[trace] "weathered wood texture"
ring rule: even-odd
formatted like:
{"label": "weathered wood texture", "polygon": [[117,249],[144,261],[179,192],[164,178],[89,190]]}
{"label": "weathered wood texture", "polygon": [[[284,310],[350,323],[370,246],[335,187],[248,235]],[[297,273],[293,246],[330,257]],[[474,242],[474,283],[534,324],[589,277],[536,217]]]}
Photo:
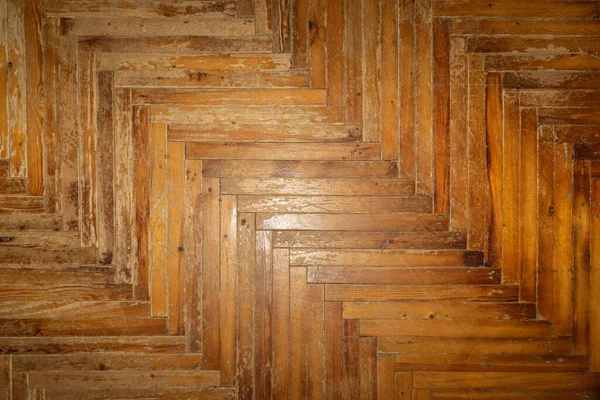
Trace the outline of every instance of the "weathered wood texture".
{"label": "weathered wood texture", "polygon": [[0,0],[0,400],[12,399],[600,399],[600,8],[594,0],[159,0]]}

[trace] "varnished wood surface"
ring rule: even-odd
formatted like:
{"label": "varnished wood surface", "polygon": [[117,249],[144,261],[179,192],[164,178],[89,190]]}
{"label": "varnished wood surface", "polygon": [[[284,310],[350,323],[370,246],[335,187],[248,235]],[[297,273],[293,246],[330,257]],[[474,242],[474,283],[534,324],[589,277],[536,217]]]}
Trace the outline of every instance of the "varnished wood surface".
{"label": "varnished wood surface", "polygon": [[0,0],[0,400],[139,399],[447,399],[600,399],[600,7],[596,0],[160,0]]}

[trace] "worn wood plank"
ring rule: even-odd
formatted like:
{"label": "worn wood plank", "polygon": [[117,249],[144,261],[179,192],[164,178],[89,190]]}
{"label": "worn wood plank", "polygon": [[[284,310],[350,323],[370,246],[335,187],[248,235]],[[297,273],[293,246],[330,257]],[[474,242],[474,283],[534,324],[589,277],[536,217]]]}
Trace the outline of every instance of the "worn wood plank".
{"label": "worn wood plank", "polygon": [[257,398],[270,398],[272,389],[272,376],[273,372],[272,367],[272,354],[273,332],[272,322],[273,308],[273,260],[272,233],[269,231],[256,232],[256,266],[254,278],[254,293],[255,327],[256,342],[255,353],[256,357],[254,362],[256,382],[255,387],[255,394]]}
{"label": "worn wood plank", "polygon": [[239,389],[239,398],[244,399],[252,399],[254,392],[256,379],[255,370],[255,356],[256,352],[254,340],[256,329],[254,317],[256,310],[254,306],[254,287],[256,264],[256,251],[255,214],[243,213],[238,206],[237,225],[237,244],[238,270],[237,283],[238,293],[237,297],[238,307],[237,329],[238,333],[237,364],[238,371],[237,382]]}
{"label": "worn wood plank", "polygon": [[342,380],[342,341],[344,324],[342,318],[342,303],[338,302],[327,302],[325,305],[325,340],[326,344],[325,351],[325,388],[326,398],[341,398]]}
{"label": "worn wood plank", "polygon": [[327,89],[328,87],[327,97],[328,105],[332,107],[343,107],[344,91],[344,30],[345,26],[344,13],[344,2],[340,0],[331,0],[326,2],[326,19],[327,33],[326,37],[327,57],[326,61],[327,67]]}
{"label": "worn wood plank", "polygon": [[600,207],[599,203],[600,197],[600,180],[592,180],[590,184],[591,194],[591,217],[590,228],[591,232],[590,247],[591,251],[590,258],[590,314],[589,329],[590,333],[589,340],[590,366],[590,371],[600,371],[600,342],[598,333],[600,330],[600,294],[597,289],[600,281],[600,257],[598,250],[600,243]]}
{"label": "worn wood plank", "polygon": [[290,271],[290,307],[289,311],[290,315],[290,347],[289,351],[290,367],[289,375],[290,383],[290,398],[297,399],[301,399],[306,398],[307,394],[308,372],[307,368],[308,364],[307,354],[308,348],[307,321],[308,323],[308,299],[307,268],[292,268]]}
{"label": "worn wood plank", "polygon": [[237,341],[238,337],[237,321],[238,315],[237,303],[238,287],[237,277],[239,270],[237,247],[238,240],[237,233],[237,204],[234,196],[221,196],[220,201],[220,270],[219,306],[220,326],[219,332],[220,338],[220,363],[221,383],[232,385],[236,381],[236,377],[239,370],[236,364],[238,345]]}
{"label": "worn wood plank", "polygon": [[373,1],[364,4],[362,8],[362,33],[363,87],[362,91],[363,103],[363,140],[369,142],[379,142],[381,138],[381,73],[380,65],[381,57],[381,44],[379,36],[380,24],[380,17],[379,2]]}
{"label": "worn wood plank", "polygon": [[231,17],[235,16],[236,2],[231,0],[219,1],[209,1],[199,4],[194,1],[184,0],[180,0],[170,3],[168,7],[161,7],[161,5],[150,1],[140,0],[132,0],[127,2],[128,7],[123,7],[121,2],[113,0],[105,1],[100,9],[94,0],[79,1],[75,2],[67,0],[43,0],[43,9],[44,15],[66,17],[84,17],[92,15],[96,17],[138,17],[142,18],[162,17],[166,18],[171,17],[183,16],[190,17],[196,16],[213,17]]}
{"label": "worn wood plank", "polygon": [[290,362],[289,358],[290,330],[290,317],[289,312],[290,308],[289,251],[286,249],[273,249],[273,290],[272,294],[273,304],[273,338],[278,338],[273,340],[273,357],[272,361],[273,375],[272,389],[273,397],[283,398],[287,398],[289,393],[289,368]]}
{"label": "worn wood plank", "polygon": [[363,77],[362,70],[362,8],[360,0],[349,0],[344,3],[344,68],[345,72],[344,87],[344,99],[343,103],[347,111],[347,123],[362,124],[363,118],[362,108],[363,106],[362,87],[363,89],[362,81]]}
{"label": "worn wood plank", "polygon": [[309,5],[308,26],[309,48],[310,88],[325,88],[327,77],[327,38],[328,30],[326,18],[327,3],[323,0],[310,0]]}
{"label": "worn wood plank", "polygon": [[525,4],[517,0],[501,1],[465,0],[458,1],[446,0],[440,0],[436,2],[434,11],[437,16],[456,17],[462,16],[487,17],[491,16],[498,17],[543,17],[548,19],[569,17],[574,18],[590,18],[600,12],[600,8],[598,4],[583,1],[577,2],[562,2],[554,4],[551,11],[548,10],[549,2],[544,0],[534,0]]}
{"label": "worn wood plank", "polygon": [[[402,109],[403,118],[399,118],[398,106],[399,100],[404,98],[403,94],[407,93],[406,89],[411,88],[410,93],[414,94],[414,85],[411,79],[400,79],[400,94],[399,90],[399,66],[401,67],[400,76],[412,76],[411,72],[413,67],[412,58],[413,48],[414,42],[412,35],[413,29],[412,20],[413,16],[412,9],[400,11],[400,15],[407,23],[401,23],[399,33],[397,25],[397,20],[399,12],[396,1],[385,0],[381,1],[381,28],[380,32],[381,52],[381,80],[387,84],[382,85],[381,103],[382,125],[381,139],[382,147],[381,159],[392,160],[398,159],[399,143],[401,143],[403,156],[401,160],[400,171],[400,177],[414,177],[414,158],[414,128],[410,122],[405,125],[403,121],[407,120],[411,115],[414,124],[414,98],[409,96],[401,106],[408,105],[407,109]],[[406,131],[399,131],[399,120],[401,125]],[[407,60],[400,65],[398,59]],[[399,39],[400,34],[400,52],[398,51]],[[398,137],[402,134],[402,140]],[[409,31],[411,35],[407,35]]]}
{"label": "worn wood plank", "polygon": [[305,69],[308,65],[308,41],[309,37],[308,28],[309,0],[297,0],[292,3],[291,19],[292,18],[291,26],[292,32],[292,62],[293,68],[300,69]]}
{"label": "worn wood plank", "polygon": [[27,162],[28,194],[36,196],[44,194],[44,174],[43,167],[44,163],[43,134],[43,86],[42,21],[39,2],[32,0],[27,0],[25,4],[24,17],[25,39],[26,79],[26,85],[25,92],[26,96],[27,128]]}

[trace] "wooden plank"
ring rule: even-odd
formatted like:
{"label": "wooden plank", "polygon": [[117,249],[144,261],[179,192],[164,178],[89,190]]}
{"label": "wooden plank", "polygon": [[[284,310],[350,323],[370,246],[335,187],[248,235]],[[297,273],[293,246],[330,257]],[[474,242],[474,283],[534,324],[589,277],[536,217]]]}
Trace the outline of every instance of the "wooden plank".
{"label": "wooden plank", "polygon": [[61,185],[60,192],[62,196],[63,230],[79,231],[79,192],[78,171],[79,141],[77,127],[77,97],[72,94],[78,93],[77,59],[76,60],[77,44],[76,38],[60,37],[59,42],[58,79],[60,85],[57,114],[58,118],[58,126],[60,133],[60,157]]}
{"label": "wooden plank", "polygon": [[50,338],[44,337],[0,338],[0,342],[5,348],[10,349],[13,355],[43,355],[83,353],[94,354],[98,353],[103,354],[107,352],[136,352],[142,354],[180,354],[185,351],[184,338],[180,337],[159,336],[149,337],[139,336],[141,337],[82,337]]}
{"label": "wooden plank", "polygon": [[553,4],[550,14],[548,8],[550,2],[543,0],[534,0],[525,4],[517,0],[501,1],[465,0],[458,1],[446,0],[436,0],[434,12],[436,16],[455,17],[465,16],[480,17],[541,17],[549,19],[556,18],[590,18],[600,12],[600,5],[584,1],[576,2],[564,2]]}
{"label": "wooden plank", "polygon": [[[411,300],[449,300],[482,301],[486,302],[495,301],[518,301],[518,286],[472,285],[441,286],[415,285],[400,286],[396,285],[366,285],[334,284],[325,286],[325,301],[388,301]],[[437,332],[433,329],[432,334]]]}
{"label": "wooden plank", "polygon": [[479,372],[414,372],[414,388],[467,388],[471,389],[482,388],[527,389],[531,390],[540,389],[570,390],[593,389],[597,388],[599,374],[591,373],[561,372],[533,372],[525,376],[520,372],[487,372],[483,374]]}
{"label": "wooden plank", "polygon": [[555,250],[554,243],[555,225],[554,184],[554,172],[555,156],[553,139],[554,135],[553,127],[542,127],[538,133],[538,221],[537,225],[538,247],[538,315],[541,319],[554,320],[554,287],[555,275],[554,254]]}
{"label": "wooden plank", "polygon": [[349,125],[285,124],[242,124],[228,125],[216,123],[218,124],[201,124],[197,125],[187,124],[169,124],[169,140],[192,142],[215,142],[219,141],[254,142],[291,142],[295,143],[304,142],[340,142],[353,141],[360,138],[360,126]]}
{"label": "wooden plank", "polygon": [[114,114],[115,122],[114,129],[115,153],[114,157],[115,165],[115,171],[120,171],[114,176],[115,224],[115,245],[114,262],[122,271],[118,274],[121,276],[129,274],[136,283],[136,295],[139,300],[148,300],[148,285],[144,283],[145,275],[138,276],[136,267],[137,261],[137,246],[135,234],[136,229],[135,206],[135,200],[133,188],[134,180],[134,146],[132,109],[130,105],[129,90],[117,89],[114,92]]}
{"label": "wooden plank", "polygon": [[273,20],[273,42],[272,49],[274,53],[291,53],[290,9],[291,2],[288,0],[272,0]]}
{"label": "wooden plank", "polygon": [[196,70],[180,69],[155,69],[151,70],[135,70],[115,71],[115,87],[137,87],[208,88],[232,87],[241,88],[281,88],[288,87],[301,88],[308,87],[309,80],[308,73],[304,71],[290,71],[286,72],[274,71],[253,71],[249,73],[245,71],[214,71],[200,72]]}
{"label": "wooden plank", "polygon": [[128,71],[143,70],[189,70],[212,71],[278,71],[282,72],[289,71],[291,64],[290,54],[241,54],[187,55],[170,55],[135,53],[98,53],[98,69],[103,70]]}
{"label": "wooden plank", "polygon": [[76,247],[80,246],[80,240],[78,232],[25,232],[6,231],[0,231],[0,235],[2,242],[2,246],[39,247],[49,247],[53,248],[60,247]]}
{"label": "wooden plank", "polygon": [[565,356],[570,354],[570,339],[566,338],[505,338],[495,337],[485,338],[463,337],[429,337],[423,336],[413,337],[389,336],[378,338],[378,351],[388,353],[396,353],[420,355],[428,354],[433,355],[447,354],[452,355],[466,355],[470,354],[483,355],[492,355],[551,356]]}
{"label": "wooden plank", "polygon": [[99,301],[132,300],[131,285],[93,284],[45,284],[4,284],[0,285],[0,301]]}
{"label": "wooden plank", "polygon": [[555,144],[554,168],[555,172],[554,206],[555,210],[554,255],[555,274],[554,291],[554,334],[560,336],[572,336],[573,281],[573,198],[574,194],[573,183],[573,177],[574,169],[572,144]]}
{"label": "wooden plank", "polygon": [[289,391],[289,368],[290,362],[289,358],[290,328],[290,308],[289,251],[286,249],[274,249],[273,252],[273,320],[273,338],[278,338],[273,343],[273,357],[272,361],[273,379],[273,397],[282,398],[287,398]]}
{"label": "wooden plank", "polygon": [[600,125],[600,114],[597,109],[593,108],[538,108],[539,123],[546,125]]}
{"label": "wooden plank", "polygon": [[486,89],[486,140],[487,150],[486,203],[486,207],[489,217],[487,229],[487,239],[486,248],[489,261],[492,266],[502,266],[502,226],[503,222],[502,207],[503,192],[502,181],[503,174],[502,151],[502,134],[503,130],[502,111],[502,99],[501,76],[497,74],[488,74]]}
{"label": "wooden plank", "polygon": [[468,200],[468,158],[464,156],[468,152],[469,146],[468,127],[467,123],[468,113],[468,86],[466,44],[463,38],[451,37],[450,42],[450,56],[449,113],[449,128],[448,132],[449,138],[448,150],[449,162],[449,192],[450,230],[467,230],[469,215]]}
{"label": "wooden plank", "polygon": [[475,54],[468,54],[468,61],[468,133],[469,137],[468,164],[468,176],[469,191],[468,210],[469,214],[468,227],[468,249],[483,250],[485,246],[485,191],[480,189],[485,187],[486,154],[485,149],[486,144],[485,117],[485,87],[484,56]]}
{"label": "wooden plank", "polygon": [[27,178],[0,178],[0,193],[5,194],[20,194],[24,195],[27,194]]}
{"label": "wooden plank", "polygon": [[560,126],[556,128],[555,132],[558,143],[569,142],[578,142],[591,143],[600,142],[600,127],[594,126]]}
{"label": "wooden plank", "polygon": [[[600,57],[593,54],[549,54],[540,56],[530,55],[486,55],[486,70],[495,72],[505,70],[511,71],[516,70],[543,70],[547,69],[577,71],[583,70],[586,71],[600,69]],[[583,21],[572,21],[577,24]],[[544,20],[544,25],[555,25],[553,24],[547,24]]]}
{"label": "wooden plank", "polygon": [[340,143],[259,143],[237,142],[218,142],[212,143],[194,142],[186,145],[186,157],[190,159],[216,159],[257,160],[283,160],[287,161],[296,160],[378,160],[381,149],[379,144],[362,143],[358,142]]}
{"label": "wooden plank", "polygon": [[[521,281],[522,269],[520,251],[520,241],[519,228],[521,217],[519,208],[520,196],[520,175],[521,147],[520,138],[521,120],[519,110],[519,98],[517,92],[504,90],[503,95],[503,113],[504,119],[503,126],[502,173],[502,217],[503,225],[501,226],[503,282],[511,284],[517,284]],[[525,153],[523,157],[531,157],[531,153]]]}
{"label": "wooden plank", "polygon": [[239,271],[237,252],[237,205],[235,196],[221,196],[220,201],[220,290],[219,295],[220,335],[220,360],[221,384],[234,384],[238,371],[236,363],[238,330],[237,325],[237,319],[238,315],[237,304],[238,285],[237,278]]}
{"label": "wooden plank", "polygon": [[395,398],[403,400],[413,400],[413,390],[412,386],[413,378],[413,372],[397,372],[394,374],[395,380]]}
{"label": "wooden plank", "polygon": [[500,275],[497,270],[490,270],[486,268],[469,268],[459,267],[444,268],[404,267],[400,268],[392,267],[366,267],[310,266],[308,272],[308,283],[337,284],[388,284],[411,285],[445,285],[462,284],[466,285],[477,284],[500,284]]}
{"label": "wooden plank", "polygon": [[345,71],[344,90],[344,105],[347,111],[347,122],[349,123],[362,125],[363,118],[362,111],[363,104],[362,91],[362,80],[363,76],[362,71],[363,67],[362,54],[362,6],[360,0],[349,0],[344,3],[344,14],[345,18],[344,25],[344,67]]}
{"label": "wooden plank", "polygon": [[120,53],[162,54],[167,56],[209,54],[265,53],[271,51],[271,37],[261,36],[227,37],[194,36],[156,37],[110,37],[106,36],[92,37],[82,36],[79,41],[79,46],[81,50],[93,52]]}
{"label": "wooden plank", "polygon": [[542,337],[550,336],[552,332],[552,326],[550,322],[542,321],[512,321],[480,320],[368,320],[361,321],[360,333],[364,336],[382,336],[392,331],[400,332],[408,336],[434,336],[461,337]]}
{"label": "wooden plank", "polygon": [[[0,78],[0,155],[0,159],[9,159],[10,139],[8,125],[9,114],[8,107],[8,73],[4,73]],[[0,58],[0,66],[3,71],[7,71],[8,65],[7,43],[8,39],[7,33],[8,29],[8,15],[7,2],[3,2],[0,6],[0,54],[3,54]]]}
{"label": "wooden plank", "polygon": [[18,195],[5,195],[0,195],[0,213],[22,212],[23,213],[39,213],[44,212],[44,201],[43,197],[31,197],[23,195],[22,196]]}
{"label": "wooden plank", "polygon": [[362,162],[310,161],[255,161],[233,160],[205,160],[204,176],[209,177],[236,178],[244,177],[251,178],[332,178],[340,179],[381,178],[392,178],[397,176],[397,163],[369,161]]}
{"label": "wooden plank", "polygon": [[115,271],[114,267],[90,266],[59,265],[48,262],[49,266],[32,265],[34,266],[24,266],[20,264],[6,264],[0,269],[3,274],[0,281],[5,284],[28,284],[34,282],[36,284],[40,283],[70,284],[75,282],[80,283],[114,283],[113,275]]}
{"label": "wooden plank", "polygon": [[101,8],[92,0],[79,1],[75,2],[67,0],[43,0],[43,9],[44,15],[66,17],[84,17],[92,15],[96,17],[131,17],[150,18],[154,17],[199,16],[218,18],[235,16],[236,5],[236,1],[209,1],[202,4],[187,0],[174,2],[170,7],[166,8],[152,2],[141,0],[134,0],[129,2],[130,7],[123,7],[119,1],[111,0],[105,2]]}
{"label": "wooden plank", "polygon": [[600,145],[596,143],[574,143],[573,148],[573,155],[575,159],[582,160],[600,160]]}
{"label": "wooden plank", "polygon": [[[496,389],[490,390],[436,390],[431,392],[431,399],[435,400],[452,399],[458,400],[477,399],[484,399],[489,400],[493,399],[500,400],[518,399],[524,396],[532,400],[559,400],[566,395],[574,399],[598,399],[598,392],[580,391],[576,392],[572,391],[567,392],[525,391],[500,391]],[[429,390],[426,391],[429,396]]]}
{"label": "wooden plank", "polygon": [[200,18],[172,19],[167,22],[162,18],[142,18],[138,16],[125,18],[122,15],[118,17],[100,18],[92,16],[63,19],[64,35],[87,36],[131,37],[174,36],[200,36],[223,37],[250,36],[254,34],[254,21],[246,18],[227,19],[219,18]]}
{"label": "wooden plank", "polygon": [[290,265],[320,265],[378,267],[423,267],[430,266],[441,267],[464,266],[477,267],[483,265],[483,256],[482,252],[454,250],[394,250],[371,250],[367,249],[361,250],[349,249],[331,250],[295,249],[290,251]]}
{"label": "wooden plank", "polygon": [[520,162],[520,187],[521,193],[519,210],[521,217],[520,240],[521,290],[521,301],[536,302],[537,294],[537,195],[537,184],[538,170],[537,159],[531,155],[537,154],[537,113],[535,109],[523,108],[521,112],[521,132],[520,145],[521,149]]}
{"label": "wooden plank", "polygon": [[300,107],[226,107],[168,106],[153,106],[153,122],[160,123],[180,123],[195,124],[216,123],[249,124],[275,123],[282,124],[307,124],[344,123],[344,110],[340,108]]}
{"label": "wooden plank", "polygon": [[184,314],[185,322],[184,331],[186,335],[186,349],[191,352],[200,353],[202,349],[202,281],[203,258],[202,239],[202,161],[185,160],[184,204],[184,270],[185,287],[184,292]]}
{"label": "wooden plank", "polygon": [[[599,89],[600,85],[595,79],[593,72],[583,72],[541,71],[524,71],[520,72],[510,72],[504,74],[503,84],[504,88],[521,89]],[[573,102],[581,99],[581,96],[575,97],[563,92],[562,95],[566,102]],[[544,96],[539,96],[543,98],[558,98],[557,94],[549,93]],[[586,92],[589,97],[593,97],[591,92]],[[524,94],[529,95],[531,92],[526,91]],[[539,94],[536,91],[532,94]]]}
{"label": "wooden plank", "polygon": [[97,215],[98,207],[98,175],[97,154],[98,136],[96,119],[98,112],[98,87],[95,57],[94,53],[84,52],[79,52],[79,62],[79,135],[81,143],[81,159],[79,164],[81,207],[81,216],[80,227],[83,247],[98,247]]}
{"label": "wooden plank", "polygon": [[360,400],[372,399],[376,398],[377,388],[377,338],[361,337],[359,340],[359,376]]}
{"label": "wooden plank", "polygon": [[[167,278],[166,285],[163,278],[161,290],[166,286],[168,318],[168,329],[170,334],[184,334],[184,319],[183,315],[184,305],[184,277],[184,258],[186,250],[184,246],[184,183],[186,178],[185,171],[185,143],[167,142],[167,174],[166,185],[168,210],[167,208],[166,265],[165,269]],[[164,126],[161,130],[161,137],[165,136]],[[164,196],[164,192],[160,194]]]}
{"label": "wooden plank", "polygon": [[319,89],[231,89],[190,90],[182,89],[150,89],[138,88],[132,90],[132,98],[133,104],[147,104],[151,105],[158,104],[193,105],[235,105],[258,106],[272,106],[299,105],[326,106],[326,91]]}
{"label": "wooden plank", "polygon": [[449,118],[450,96],[449,92],[450,72],[450,62],[449,21],[436,19],[433,26],[433,105],[434,134],[433,149],[434,171],[434,209],[436,213],[449,213],[449,208],[449,146]]}
{"label": "wooden plank", "polygon": [[394,358],[392,355],[382,354],[377,354],[377,399],[380,400],[395,398],[395,388],[394,365]]}
{"label": "wooden plank", "polygon": [[275,231],[274,236],[274,246],[279,247],[332,248],[341,249],[345,248],[354,249],[364,248],[383,249],[387,248],[410,249],[460,249],[466,247],[466,238],[464,232],[422,232],[418,233],[410,232],[371,232],[349,231]]}
{"label": "wooden plank", "polygon": [[54,265],[58,264],[69,265],[88,265],[95,264],[96,258],[96,251],[92,248],[83,248],[79,247],[68,249],[27,248],[7,247],[2,246],[0,249],[0,257],[2,257],[3,264],[33,264],[42,265],[47,264]]}
{"label": "wooden plank", "polygon": [[55,318],[107,318],[130,317],[138,318],[151,316],[148,302],[109,302],[105,301],[89,302],[63,302],[59,301],[47,302],[41,301],[37,302],[17,301],[15,302],[3,302],[3,308],[0,312],[0,318],[8,319],[13,318],[29,319],[32,318],[44,319]]}
{"label": "wooden plank", "polygon": [[341,398],[342,366],[342,347],[343,331],[342,308],[342,303],[338,302],[325,302],[325,388],[326,398]]}
{"label": "wooden plank", "polygon": [[[151,134],[157,134],[162,127],[150,128],[149,113],[148,107],[134,107],[132,112],[133,118],[133,136],[132,143],[134,155],[133,165],[134,169],[132,190],[135,203],[135,232],[137,251],[136,275],[134,279],[134,291],[139,298],[147,299],[149,295],[150,283],[155,282],[154,277],[149,280],[150,262],[162,263],[164,259],[156,255],[152,259],[151,252],[166,242],[157,243],[153,236],[151,240],[149,236],[151,226],[150,199],[151,193],[148,185],[151,174],[150,161],[152,156],[150,152]],[[152,295],[153,307],[152,311],[153,315],[165,316],[166,311],[165,298],[165,293],[155,286],[159,290]],[[159,253],[162,257],[165,253]],[[152,218],[159,216],[155,214]],[[164,125],[161,130],[164,132]]]}
{"label": "wooden plank", "polygon": [[501,37],[475,37],[469,38],[467,46],[468,52],[475,53],[512,53],[513,56],[520,53],[524,55],[544,55],[548,56],[556,54],[572,54],[598,53],[600,45],[600,38],[591,37],[582,43],[579,38],[565,37],[554,38],[550,43],[545,39],[536,37],[518,36],[505,36]]}
{"label": "wooden plank", "polygon": [[10,391],[11,381],[11,356],[0,356],[0,382],[2,389],[0,389],[0,399],[4,400],[8,400],[11,395]]}
{"label": "wooden plank", "polygon": [[[115,388],[89,389],[84,393],[89,400],[100,400],[109,396],[115,398],[131,397],[160,399],[164,400],[174,396],[179,397],[187,397],[200,396],[208,398],[221,399],[234,399],[236,395],[235,388],[229,387],[206,386],[178,387],[171,386],[166,388]],[[76,400],[78,396],[82,395],[81,389],[75,388],[62,388],[60,389],[45,389],[44,391],[49,400],[57,399],[72,400]]]}
{"label": "wooden plank", "polygon": [[202,215],[203,219],[202,230],[202,335],[203,369],[220,369],[220,364],[220,265],[220,246],[221,242],[220,225],[220,200],[219,180],[212,178],[202,178]]}
{"label": "wooden plank", "polygon": [[407,212],[426,213],[431,212],[431,199],[420,197],[372,197],[362,196],[354,197],[346,196],[342,197],[336,196],[280,196],[276,197],[268,196],[238,196],[238,206],[241,212],[253,212],[306,213],[318,212],[323,213],[327,212],[336,213],[390,213]]}
{"label": "wooden plank", "polygon": [[45,336],[135,336],[144,335],[153,336],[166,334],[166,325],[164,319],[142,318],[109,318],[87,319],[53,319],[4,319],[0,320],[0,336],[36,336],[40,335]]}
{"label": "wooden plank", "polygon": [[[482,303],[425,301],[421,302],[414,302],[406,301],[404,302],[343,302],[343,316],[347,319],[393,319],[426,320],[432,319],[447,320],[473,319],[473,315],[482,317],[479,319],[512,320],[534,319],[536,315],[535,303]],[[406,368],[410,370],[419,368]]]}
{"label": "wooden plank", "polygon": [[599,203],[600,197],[600,180],[592,180],[590,184],[591,194],[591,217],[590,228],[591,232],[590,247],[590,301],[589,305],[590,309],[589,333],[590,371],[600,371],[600,339],[598,338],[600,330],[600,293],[597,288],[600,283],[600,256],[599,252],[600,240],[600,207]]}
{"label": "wooden plank", "polygon": [[381,71],[380,67],[381,49],[380,37],[379,36],[380,18],[379,1],[371,1],[364,4],[362,8],[362,54],[363,86],[362,90],[363,106],[363,140],[367,142],[381,142],[381,110],[380,106],[381,96]]}
{"label": "wooden plank", "polygon": [[29,195],[39,196],[44,194],[44,174],[43,167],[44,163],[43,136],[43,89],[42,36],[42,22],[39,3],[34,0],[27,0],[25,4],[24,16],[25,42],[26,76],[26,85],[27,141],[27,165],[28,191]]}
{"label": "wooden plank", "polygon": [[524,90],[520,92],[520,102],[522,106],[531,107],[582,107],[593,108],[600,100],[600,91],[576,90],[568,91],[566,92],[562,90],[546,90],[542,91],[538,90]]}
{"label": "wooden plank", "polygon": [[416,190],[418,194],[425,195],[433,194],[433,125],[433,88],[432,84],[433,72],[433,60],[432,47],[433,35],[432,0],[424,0],[415,3],[415,41],[416,51],[415,60],[416,64],[415,79],[415,94],[416,102],[415,106],[416,158]]}
{"label": "wooden plank", "polygon": [[359,346],[358,321],[352,320],[343,320],[342,355],[342,369],[341,394],[343,399],[357,399],[360,393],[359,376]]}
{"label": "wooden plank", "polygon": [[273,304],[273,262],[272,233],[269,231],[256,232],[256,268],[254,278],[254,297],[256,345],[255,352],[256,357],[254,362],[256,382],[255,385],[256,398],[270,398],[272,389],[272,356],[273,330],[272,326]]}
{"label": "wooden plank", "polygon": [[355,180],[349,179],[308,179],[286,178],[222,178],[221,183],[221,190],[223,194],[253,195],[293,195],[330,196],[408,196],[413,194],[413,186],[411,181],[401,180],[366,179]]}
{"label": "wooden plank", "polygon": [[257,217],[257,229],[264,230],[325,230],[362,231],[400,231],[404,232],[427,231],[437,231],[448,230],[448,216],[432,215],[398,214],[391,215],[387,214],[370,214],[367,219],[364,215],[352,214],[277,214],[259,213]]}
{"label": "wooden plank", "polygon": [[290,339],[290,347],[289,351],[290,367],[289,375],[290,383],[290,398],[299,399],[307,398],[307,390],[308,372],[307,368],[308,364],[307,353],[308,349],[307,332],[308,301],[307,268],[293,268],[289,270],[290,276]]}
{"label": "wooden plank", "polygon": [[525,374],[532,372],[553,372],[562,371],[566,372],[581,371],[587,371],[588,364],[586,357],[562,357],[550,356],[546,357],[513,355],[487,355],[483,356],[475,355],[406,355],[396,355],[395,370],[447,371],[486,371],[493,370],[499,372],[521,371]]}
{"label": "wooden plank", "polygon": [[298,69],[306,69],[308,65],[308,18],[309,0],[297,0],[292,3],[292,9],[291,14],[292,22],[291,30],[292,28],[292,67]]}
{"label": "wooden plank", "polygon": [[[27,57],[25,23],[25,2],[18,0],[8,0],[7,5],[7,35],[9,67],[8,72],[8,105],[9,117],[8,121],[10,154],[10,177],[28,177],[27,144],[27,97],[26,93],[27,87]],[[39,85],[35,80],[33,84]]]}
{"label": "wooden plank", "polygon": [[254,5],[255,9],[254,11],[255,17],[255,35],[271,35],[273,30],[272,28],[273,18],[272,2],[269,0],[257,0]]}
{"label": "wooden plank", "polygon": [[310,88],[325,88],[327,77],[327,55],[326,42],[327,38],[326,3],[324,0],[310,0],[308,20],[309,48]]}
{"label": "wooden plank", "polygon": [[30,387],[37,388],[81,388],[86,382],[93,381],[96,389],[109,389],[125,385],[130,388],[181,387],[187,387],[194,388],[206,386],[215,386],[219,384],[219,378],[218,371],[153,371],[131,372],[124,373],[119,371],[72,372],[69,374],[64,374],[60,372],[30,372],[29,377]]}
{"label": "wooden plank", "polygon": [[[399,92],[399,68],[398,59],[407,60],[400,65],[400,76],[411,76],[413,65],[412,60],[414,40],[413,41],[412,9],[401,11],[400,15],[402,19],[399,33],[397,27],[397,17],[398,11],[396,1],[388,0],[381,0],[381,80],[386,83],[382,87],[381,101],[382,125],[381,139],[382,147],[382,159],[391,160],[398,159],[398,151],[399,142],[402,146],[400,171],[401,177],[414,176],[414,97],[407,96],[408,101],[400,103],[401,107],[407,104],[408,108],[402,108],[402,116],[399,120],[398,109],[399,99],[403,99],[403,94],[414,94],[414,84],[412,79],[401,79]],[[398,40],[400,34],[400,54],[398,50]],[[405,119],[413,123],[404,124]],[[397,128],[400,120],[401,131]],[[398,137],[402,133],[402,140]]]}
{"label": "wooden plank", "polygon": [[574,272],[573,283],[574,287],[573,296],[573,354],[588,354],[589,344],[589,330],[590,262],[590,214],[591,197],[590,184],[590,164],[586,161],[576,161],[574,172],[573,235],[573,264]]}
{"label": "wooden plank", "polygon": [[326,2],[326,23],[327,29],[326,36],[327,58],[327,86],[328,90],[327,99],[328,105],[332,107],[342,107],[344,98],[344,32],[345,24],[343,11],[344,3],[342,0],[331,0]]}
{"label": "wooden plank", "polygon": [[596,24],[591,20],[554,20],[550,23],[547,21],[548,14],[544,14],[544,19],[534,20],[522,19],[518,21],[508,18],[502,18],[484,19],[464,18],[452,20],[452,35],[476,36],[489,35],[529,35],[578,36],[598,36],[599,33]]}
{"label": "wooden plank", "polygon": [[307,344],[308,372],[307,397],[313,399],[324,399],[325,364],[324,362],[325,320],[324,285],[308,285],[308,304],[307,327]]}
{"label": "wooden plank", "polygon": [[244,399],[252,399],[256,382],[255,367],[255,347],[254,340],[256,329],[254,318],[256,310],[254,304],[255,297],[254,292],[255,288],[256,254],[255,214],[241,213],[238,207],[237,226],[237,239],[238,274],[236,285],[238,289],[237,331],[238,335],[237,361],[238,367],[237,384],[239,388],[239,398]]}
{"label": "wooden plank", "polygon": [[114,150],[115,146],[115,123],[113,93],[113,74],[109,71],[100,71],[98,75],[98,89],[97,126],[98,134],[97,138],[98,190],[98,209],[97,213],[98,233],[98,250],[101,264],[109,264],[113,262],[115,242],[115,204],[114,189],[115,172],[114,168],[115,162]]}

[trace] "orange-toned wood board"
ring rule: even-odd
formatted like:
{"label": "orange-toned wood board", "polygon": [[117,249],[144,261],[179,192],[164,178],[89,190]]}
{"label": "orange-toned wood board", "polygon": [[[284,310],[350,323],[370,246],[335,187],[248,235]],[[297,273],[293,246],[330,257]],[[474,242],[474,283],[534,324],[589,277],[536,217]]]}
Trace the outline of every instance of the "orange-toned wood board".
{"label": "orange-toned wood board", "polygon": [[224,399],[255,400],[419,400],[600,399],[600,2],[591,0],[0,0],[0,400],[161,400]]}

